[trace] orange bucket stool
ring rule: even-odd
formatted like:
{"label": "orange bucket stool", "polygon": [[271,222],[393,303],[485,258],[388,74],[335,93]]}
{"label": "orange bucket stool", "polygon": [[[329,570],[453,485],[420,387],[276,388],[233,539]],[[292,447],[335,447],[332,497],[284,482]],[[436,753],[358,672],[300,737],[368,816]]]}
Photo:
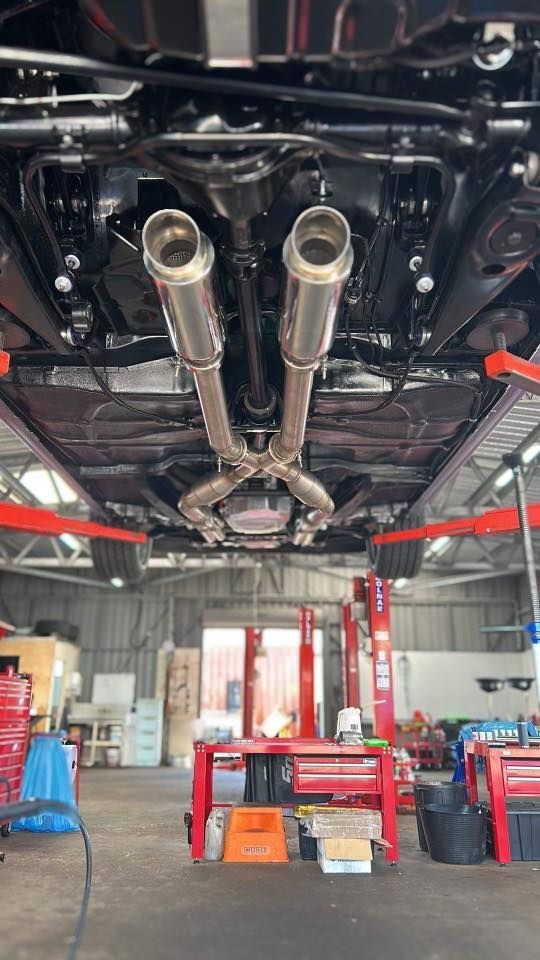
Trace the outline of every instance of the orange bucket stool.
{"label": "orange bucket stool", "polygon": [[281,808],[245,806],[232,808],[228,822],[225,836],[223,862],[264,862],[269,863],[288,862],[287,845]]}

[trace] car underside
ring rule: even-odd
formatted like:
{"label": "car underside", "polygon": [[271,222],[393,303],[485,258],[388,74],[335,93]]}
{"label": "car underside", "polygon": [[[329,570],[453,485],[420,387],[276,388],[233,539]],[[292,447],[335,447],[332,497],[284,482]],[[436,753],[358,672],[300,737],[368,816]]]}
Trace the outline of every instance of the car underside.
{"label": "car underside", "polygon": [[[415,523],[436,481],[503,397],[506,388],[485,378],[482,359],[500,346],[529,359],[540,346],[538,291],[540,263],[540,9],[537,2],[459,2],[238,0],[116,2],[112,0],[8,2],[0,5],[0,333],[11,365],[0,383],[0,416],[75,487],[95,518],[146,531],[160,553],[360,552],[375,529]],[[120,547],[94,544],[96,566],[107,577],[121,565],[127,579],[137,580],[146,559],[119,557]],[[400,557],[372,557],[384,576],[410,576],[418,571],[422,551],[415,544]]]}

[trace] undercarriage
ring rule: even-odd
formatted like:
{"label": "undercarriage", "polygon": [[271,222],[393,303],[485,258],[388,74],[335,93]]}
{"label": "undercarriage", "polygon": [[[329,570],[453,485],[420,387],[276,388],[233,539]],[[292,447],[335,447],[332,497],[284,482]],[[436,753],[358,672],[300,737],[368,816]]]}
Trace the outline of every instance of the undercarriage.
{"label": "undercarriage", "polygon": [[[540,10],[535,2],[419,4],[398,2],[302,3],[115,3],[110,0],[18,3],[0,4],[0,331],[11,367],[0,383],[0,416],[73,484],[95,518],[144,530],[161,552],[360,552],[375,529],[414,524],[428,503],[433,483],[504,395],[505,387],[485,378],[482,359],[501,345],[528,359],[539,347]],[[421,562],[420,546],[385,575],[414,576]],[[98,543],[96,565],[108,576],[116,563]],[[128,574],[135,580],[145,561],[138,556]]]}

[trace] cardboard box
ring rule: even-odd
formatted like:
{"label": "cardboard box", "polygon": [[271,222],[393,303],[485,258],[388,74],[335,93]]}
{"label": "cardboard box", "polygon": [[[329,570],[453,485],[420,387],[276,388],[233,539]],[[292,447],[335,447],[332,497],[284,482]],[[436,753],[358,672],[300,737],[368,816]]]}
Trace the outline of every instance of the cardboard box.
{"label": "cardboard box", "polygon": [[326,807],[313,810],[309,832],[312,837],[321,838],[346,839],[358,839],[375,840],[380,842],[382,833],[382,816],[380,811],[375,810],[357,809],[339,810]]}
{"label": "cardboard box", "polygon": [[334,859],[330,859],[326,854],[325,845],[328,841],[320,838],[317,842],[317,859],[323,873],[343,873],[366,874],[371,873],[371,868],[372,864],[371,859],[362,860],[344,859],[340,860]]}
{"label": "cardboard box", "polygon": [[330,860],[373,860],[372,841],[365,839],[337,839],[327,838],[320,841],[324,848],[325,857]]}
{"label": "cardboard box", "polygon": [[193,757],[193,734],[192,725],[199,713],[200,660],[201,652],[199,648],[184,648],[178,647],[174,652],[169,668],[167,698],[166,706],[167,728],[166,741],[168,762],[175,763],[182,757]]}

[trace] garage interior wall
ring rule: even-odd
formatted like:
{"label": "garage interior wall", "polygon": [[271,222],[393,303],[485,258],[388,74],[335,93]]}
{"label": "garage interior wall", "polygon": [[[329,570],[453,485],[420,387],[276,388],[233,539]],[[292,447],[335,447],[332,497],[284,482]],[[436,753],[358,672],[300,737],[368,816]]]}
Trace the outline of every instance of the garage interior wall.
{"label": "garage interior wall", "polygon": [[[137,678],[136,696],[155,696],[156,652],[168,640],[178,646],[201,647],[203,626],[245,626],[257,620],[260,626],[290,626],[296,624],[297,606],[310,603],[315,609],[317,624],[324,630],[325,698],[329,717],[339,708],[341,681],[340,645],[341,641],[340,602],[350,596],[352,570],[324,569],[319,564],[316,571],[275,562],[259,568],[255,566],[181,574],[171,582],[171,574],[162,577],[170,582],[129,590],[103,589],[6,573],[0,575],[0,615],[20,627],[33,627],[37,619],[64,619],[78,626],[80,631],[81,669],[84,680],[82,699],[90,699],[93,674],[112,672],[136,672]],[[391,610],[393,647],[400,651],[489,653],[520,652],[524,643],[519,633],[479,633],[482,625],[519,623],[519,584],[517,578],[504,577],[431,590],[415,588],[415,596],[393,595]]]}

